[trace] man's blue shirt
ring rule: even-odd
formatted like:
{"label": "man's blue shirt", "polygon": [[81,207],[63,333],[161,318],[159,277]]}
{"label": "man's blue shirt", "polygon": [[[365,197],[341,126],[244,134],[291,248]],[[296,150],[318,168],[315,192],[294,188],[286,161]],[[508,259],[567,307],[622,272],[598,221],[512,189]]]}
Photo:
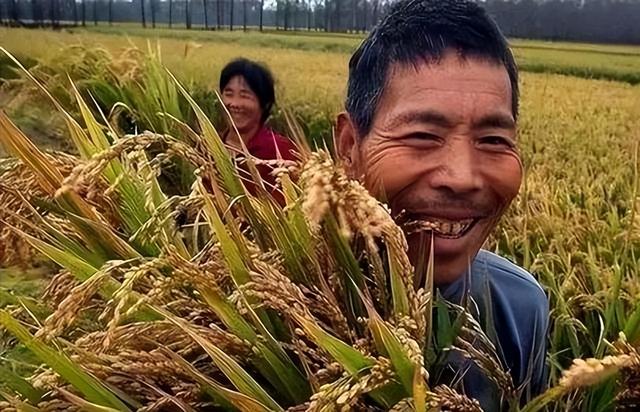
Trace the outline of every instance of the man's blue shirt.
{"label": "man's blue shirt", "polygon": [[[438,289],[442,296],[452,303],[461,304],[466,289],[469,293],[471,306],[470,311],[478,321],[495,345],[503,365],[510,373],[516,388],[524,388],[522,399],[526,401],[544,389],[546,376],[545,370],[546,339],[549,317],[548,299],[540,285],[531,274],[500,256],[485,250],[480,250],[472,264],[469,275]],[[501,410],[499,395],[493,383],[474,365],[467,362],[463,367],[469,368],[464,377],[464,388],[467,395],[479,400],[485,411]],[[494,325],[495,334],[483,325]]]}

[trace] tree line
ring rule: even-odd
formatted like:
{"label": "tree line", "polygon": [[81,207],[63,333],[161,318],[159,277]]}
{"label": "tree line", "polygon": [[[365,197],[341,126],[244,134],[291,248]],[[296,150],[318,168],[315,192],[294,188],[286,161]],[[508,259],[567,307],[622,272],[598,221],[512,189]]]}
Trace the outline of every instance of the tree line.
{"label": "tree line", "polygon": [[[159,25],[173,27],[211,29],[258,29],[273,28],[283,30],[309,30],[333,32],[366,32],[381,18],[392,4],[394,0],[266,0],[173,0],[0,0],[0,23],[7,25],[36,26],[55,26],[112,24],[116,22],[138,22],[144,27],[155,27]],[[640,0],[478,0],[497,21],[506,34],[513,37],[598,42],[640,44]]]}

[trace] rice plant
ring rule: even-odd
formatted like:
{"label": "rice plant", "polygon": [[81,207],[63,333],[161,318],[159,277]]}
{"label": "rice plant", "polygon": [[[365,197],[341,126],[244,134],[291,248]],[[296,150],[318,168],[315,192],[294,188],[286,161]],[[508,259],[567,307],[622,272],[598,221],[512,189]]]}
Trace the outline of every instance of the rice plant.
{"label": "rice plant", "polygon": [[[80,157],[43,153],[0,111],[0,142],[20,162],[4,174],[0,188],[2,236],[19,236],[27,247],[49,258],[62,268],[46,289],[42,302],[17,301],[13,307],[0,311],[0,321],[6,334],[22,342],[46,367],[34,367],[28,379],[14,372],[12,364],[2,368],[3,408],[21,410],[238,410],[242,411],[427,410],[480,411],[478,402],[465,397],[455,381],[439,381],[432,372],[443,366],[452,351],[471,358],[499,386],[506,409],[519,410],[519,393],[495,356],[495,347],[465,309],[438,299],[433,289],[433,262],[428,257],[415,268],[409,263],[403,231],[392,220],[385,206],[372,198],[358,182],[350,180],[326,151],[311,152],[298,134],[299,162],[271,161],[286,204],[275,203],[255,167],[260,161],[248,155],[241,168],[237,168],[207,115],[170,74],[162,74],[188,102],[198,122],[196,131],[174,117],[171,134],[150,132],[125,136],[95,115],[95,111],[72,86],[80,118],[76,119],[34,78],[33,83],[59,108]],[[532,412],[574,395],[579,388],[605,382],[600,391],[615,386],[600,401],[637,402],[637,375],[640,359],[633,342],[622,335],[616,342],[603,342],[601,359],[576,360],[554,387],[521,409]],[[177,160],[189,163],[193,170],[193,185],[184,193],[168,195],[158,179],[163,167]],[[163,147],[163,152],[150,157],[151,147]],[[245,189],[248,181],[258,189],[254,195]],[[433,315],[439,319],[437,331],[432,328]]]}

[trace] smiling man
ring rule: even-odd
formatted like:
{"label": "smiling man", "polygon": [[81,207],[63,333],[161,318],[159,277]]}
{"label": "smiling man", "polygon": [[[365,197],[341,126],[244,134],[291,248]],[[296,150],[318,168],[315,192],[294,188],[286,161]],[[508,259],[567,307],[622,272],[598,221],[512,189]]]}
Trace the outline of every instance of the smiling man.
{"label": "smiling man", "polygon": [[[419,243],[432,236],[423,236],[421,232],[433,233],[436,286],[446,299],[460,304],[467,290],[472,299],[471,311],[483,325],[493,325],[485,330],[497,347],[503,364],[526,400],[543,389],[548,303],[542,288],[529,273],[497,255],[480,248],[518,192],[522,177],[522,165],[516,142],[516,123],[518,112],[518,75],[514,59],[505,39],[495,24],[476,3],[457,0],[411,0],[399,2],[365,40],[350,59],[346,113],[339,114],[337,125],[338,151],[352,176],[360,179],[374,195],[387,201],[393,213],[406,230],[410,257],[417,263],[419,250],[429,250]],[[468,364],[460,366],[467,394],[479,400],[486,411],[501,409],[499,393],[477,368]]]}

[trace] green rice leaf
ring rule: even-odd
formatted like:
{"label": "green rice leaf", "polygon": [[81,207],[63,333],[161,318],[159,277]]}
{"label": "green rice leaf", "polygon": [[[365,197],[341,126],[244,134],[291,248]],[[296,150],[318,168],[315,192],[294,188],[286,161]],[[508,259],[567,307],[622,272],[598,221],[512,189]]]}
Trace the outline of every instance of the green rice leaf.
{"label": "green rice leaf", "polygon": [[638,303],[633,311],[628,317],[624,326],[624,332],[627,338],[631,344],[636,345],[640,342],[640,303]]}
{"label": "green rice leaf", "polygon": [[331,335],[312,321],[300,316],[295,316],[295,319],[309,337],[315,343],[330,354],[334,359],[342,365],[347,372],[353,375],[358,375],[361,371],[374,365],[374,360],[364,355],[350,345]]}
{"label": "green rice leaf", "polygon": [[284,412],[284,409],[276,403],[266,391],[235,360],[196,332],[189,323],[178,317],[162,309],[156,309],[156,311],[181,329],[186,333],[205,350],[215,364],[225,375],[240,392],[257,400],[273,410]]}
{"label": "green rice leaf", "polygon": [[236,308],[228,303],[224,297],[209,288],[198,287],[198,290],[208,304],[224,324],[239,337],[255,345],[257,356],[253,362],[258,370],[268,379],[270,383],[284,395],[288,396],[291,401],[300,403],[309,398],[309,387],[305,377],[301,374],[296,366],[264,327],[260,337],[253,328],[238,312]]}
{"label": "green rice leaf", "polygon": [[238,246],[231,237],[218,211],[211,198],[200,184],[199,186],[204,199],[204,205],[203,209],[208,222],[214,231],[224,256],[224,258],[234,280],[238,285],[242,285],[248,282],[250,279],[249,271],[244,262]]}
{"label": "green rice leaf", "polygon": [[401,266],[399,265],[398,260],[392,248],[387,248],[388,256],[390,284],[391,286],[393,307],[394,313],[399,317],[406,316],[410,314],[408,294],[402,275],[400,271]]}
{"label": "green rice leaf", "polygon": [[45,193],[53,196],[62,185],[63,177],[59,170],[55,167],[38,147],[29,140],[22,132],[9,118],[2,109],[0,112],[0,142],[9,154],[18,158],[33,172],[39,185]]}
{"label": "green rice leaf", "polygon": [[[279,345],[276,351],[272,351],[273,344],[268,346],[259,341],[256,344],[256,350],[260,355],[261,359],[259,367],[262,373],[265,373],[267,367],[273,371],[272,377],[268,380],[282,393],[286,395],[294,404],[301,404],[308,400],[311,395],[311,388],[307,379],[281,348]],[[272,343],[277,344],[274,340]]]}
{"label": "green rice leaf", "polygon": [[65,250],[59,249],[51,245],[23,232],[20,232],[30,245],[39,251],[59,265],[70,271],[75,277],[82,281],[86,280],[98,271],[98,269],[71,253]]}
{"label": "green rice leaf", "polygon": [[188,102],[195,114],[202,132],[201,134],[204,140],[205,145],[209,150],[215,162],[215,166],[222,180],[224,187],[231,198],[235,198],[246,195],[245,189],[241,182],[231,158],[218,133],[207,116],[193,99],[187,91],[172,74],[168,72],[169,76],[173,79],[180,92]]}
{"label": "green rice leaf", "polygon": [[380,316],[368,298],[364,294],[360,293],[369,317],[368,324],[375,342],[378,350],[381,354],[389,356],[394,369],[408,394],[413,392],[414,377],[416,366],[407,354],[402,344]]}
{"label": "green rice leaf", "polygon": [[53,349],[47,345],[33,337],[33,335],[7,312],[0,309],[0,323],[11,333],[15,336],[43,362],[48,365],[77,390],[90,402],[120,411],[127,411],[131,410],[125,404],[97,379],[92,375],[79,368],[77,364],[72,361],[64,354]]}
{"label": "green rice leaf", "polygon": [[426,397],[427,399],[427,386],[424,378],[421,372],[421,365],[415,365],[414,372],[413,381],[412,396],[414,403],[414,408],[415,412],[427,412]]}
{"label": "green rice leaf", "polygon": [[181,356],[167,348],[161,346],[163,352],[187,371],[202,388],[205,393],[213,398],[216,403],[223,408],[236,409],[242,412],[269,412],[272,411],[256,400],[251,397],[235,391],[226,388],[208,376],[196,369],[192,364],[188,362]]}
{"label": "green rice leaf", "polygon": [[43,412],[43,410],[20,400],[10,394],[0,390],[0,399],[3,399],[10,403],[14,408],[20,412]]}
{"label": "green rice leaf", "polygon": [[118,412],[118,409],[113,408],[92,403],[62,388],[57,390],[70,402],[75,405],[79,406],[81,411],[86,412]]}
{"label": "green rice leaf", "polygon": [[66,216],[78,229],[82,234],[85,241],[90,244],[96,244],[95,247],[101,247],[109,254],[111,259],[130,259],[142,257],[142,255],[137,251],[126,241],[118,236],[111,227],[96,219],[90,219],[67,212]]}
{"label": "green rice leaf", "polygon": [[19,394],[30,402],[35,404],[39,403],[44,393],[44,391],[35,388],[26,380],[5,366],[0,365],[0,385],[8,388]]}
{"label": "green rice leaf", "polygon": [[83,130],[80,126],[49,91],[13,56],[8,51],[2,47],[0,47],[0,51],[4,52],[19,68],[24,75],[31,80],[42,93],[53,103],[57,110],[61,113],[70,133],[70,136],[74,144],[84,159],[88,159],[98,151],[87,137]]}

